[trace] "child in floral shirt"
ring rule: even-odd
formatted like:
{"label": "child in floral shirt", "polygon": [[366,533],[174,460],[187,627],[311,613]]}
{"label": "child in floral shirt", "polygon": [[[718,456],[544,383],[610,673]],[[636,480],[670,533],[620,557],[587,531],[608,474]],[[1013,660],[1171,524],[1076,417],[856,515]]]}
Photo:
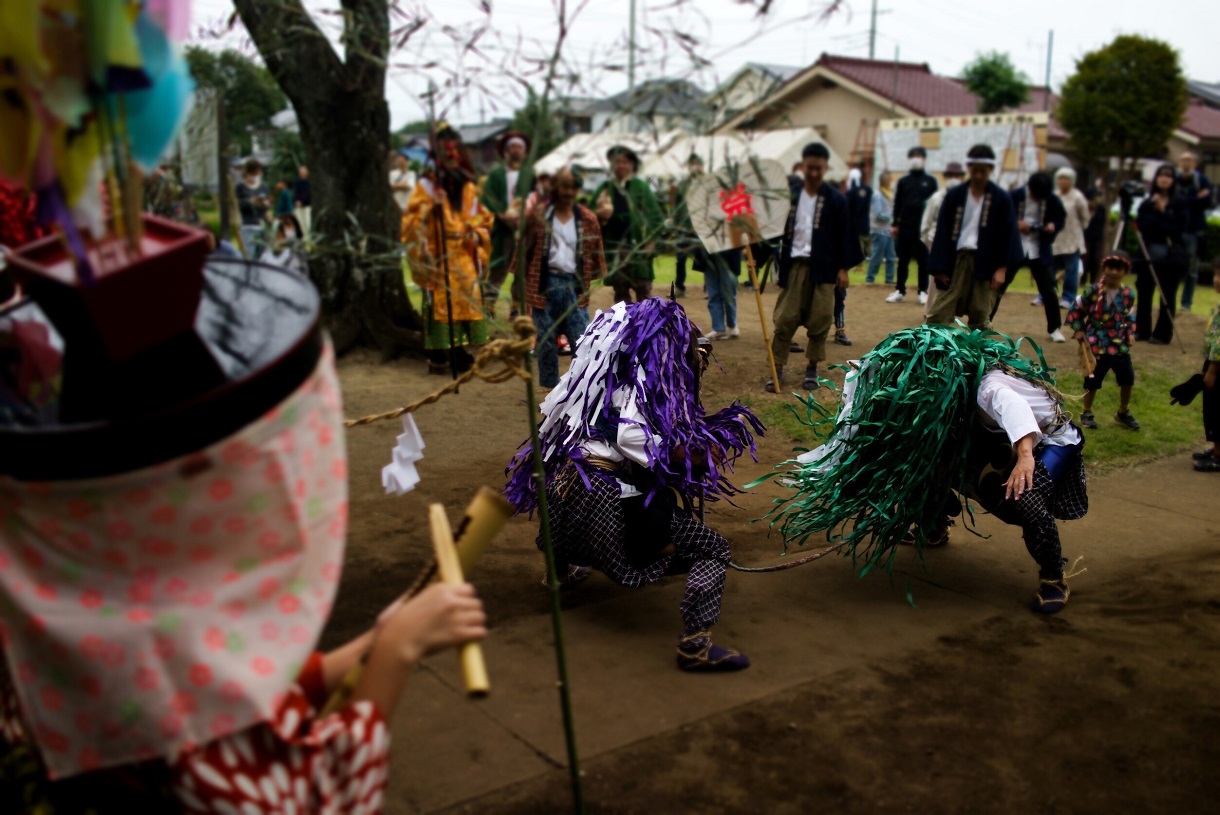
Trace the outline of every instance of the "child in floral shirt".
{"label": "child in floral shirt", "polygon": [[1131,430],[1140,430],[1140,425],[1128,409],[1135,379],[1130,349],[1135,330],[1135,320],[1132,311],[1135,298],[1131,288],[1121,284],[1124,276],[1130,271],[1130,260],[1123,254],[1106,256],[1101,265],[1102,280],[1080,296],[1067,316],[1066,323],[1075,332],[1073,338],[1082,343],[1087,342],[1096,358],[1096,369],[1084,381],[1085,392],[1080,423],[1083,427],[1096,429],[1098,425],[1092,411],[1093,402],[1107,372],[1112,370],[1120,390],[1120,404],[1115,420]]}
{"label": "child in floral shirt", "polygon": [[[1217,382],[1220,377],[1220,303],[1213,309],[1207,330],[1204,336],[1204,360],[1203,420],[1207,440],[1213,444],[1210,448],[1194,453],[1194,469],[1203,472],[1220,472],[1220,387]],[[1213,274],[1213,288],[1220,294],[1220,273]]]}

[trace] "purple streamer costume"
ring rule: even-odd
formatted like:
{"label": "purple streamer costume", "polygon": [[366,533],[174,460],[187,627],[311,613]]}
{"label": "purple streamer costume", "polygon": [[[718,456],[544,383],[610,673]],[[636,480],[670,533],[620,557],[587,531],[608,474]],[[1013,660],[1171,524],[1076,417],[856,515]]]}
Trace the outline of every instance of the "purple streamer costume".
{"label": "purple streamer costume", "polygon": [[[739,492],[717,466],[730,470],[739,455],[756,453],[752,434],[765,431],[758,419],[738,402],[708,417],[698,399],[701,366],[694,342],[697,332],[678,303],[652,297],[634,304],[622,303],[597,314],[578,343],[571,368],[541,406],[544,418],[540,427],[553,546],[560,574],[570,565],[592,566],[623,586],[639,587],[671,574],[689,574],[681,610],[687,633],[706,631],[718,618],[730,551],[728,540],[699,521],[692,508],[698,496],[710,501]],[[532,449],[526,442],[510,463],[505,494],[518,512],[532,513],[537,503]]]}

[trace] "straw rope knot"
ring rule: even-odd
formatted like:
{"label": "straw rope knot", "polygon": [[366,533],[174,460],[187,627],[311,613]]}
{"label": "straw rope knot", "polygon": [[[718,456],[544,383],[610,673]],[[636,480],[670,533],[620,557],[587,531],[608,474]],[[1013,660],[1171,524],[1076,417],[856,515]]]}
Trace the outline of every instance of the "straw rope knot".
{"label": "straw rope knot", "polygon": [[394,410],[344,421],[344,427],[351,427],[370,424],[381,420],[399,418],[458,390],[460,386],[476,378],[489,383],[498,384],[517,378],[528,381],[531,375],[524,363],[526,356],[533,351],[536,339],[536,329],[530,317],[520,316],[513,320],[512,327],[514,338],[492,340],[479,350],[471,368],[439,390]]}

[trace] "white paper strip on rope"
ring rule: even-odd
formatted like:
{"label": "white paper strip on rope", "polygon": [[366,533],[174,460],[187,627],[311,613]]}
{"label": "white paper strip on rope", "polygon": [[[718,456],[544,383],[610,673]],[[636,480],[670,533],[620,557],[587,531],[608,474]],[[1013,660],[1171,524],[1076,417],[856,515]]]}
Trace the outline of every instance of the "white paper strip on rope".
{"label": "white paper strip on rope", "polygon": [[392,461],[382,469],[382,482],[387,494],[402,495],[414,489],[421,479],[414,464],[423,458],[424,441],[411,415],[407,414],[403,416],[403,433],[397,436],[397,443],[392,452]]}

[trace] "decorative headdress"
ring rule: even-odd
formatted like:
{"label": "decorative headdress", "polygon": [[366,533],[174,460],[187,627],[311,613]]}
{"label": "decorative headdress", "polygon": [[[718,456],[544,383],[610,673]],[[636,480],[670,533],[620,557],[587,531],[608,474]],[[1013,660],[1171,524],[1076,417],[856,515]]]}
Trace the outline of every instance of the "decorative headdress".
{"label": "decorative headdress", "polygon": [[[717,466],[729,469],[742,453],[756,453],[752,432],[761,435],[765,428],[748,409],[738,402],[708,417],[698,399],[701,367],[694,341],[697,331],[679,304],[656,297],[632,304],[618,303],[611,310],[598,312],[577,344],[571,367],[541,406],[544,417],[539,429],[546,472],[549,478],[571,461],[587,484],[590,477],[608,477],[584,462],[580,442],[596,438],[614,442],[622,420],[612,402],[617,394],[636,403],[646,432],[649,469],[656,480],[655,490],[671,486],[687,498],[701,491],[709,500],[739,492]],[[509,463],[505,493],[518,512],[532,512],[538,501],[533,473],[533,451],[527,441]],[[676,447],[686,451],[686,455],[675,455]]]}

